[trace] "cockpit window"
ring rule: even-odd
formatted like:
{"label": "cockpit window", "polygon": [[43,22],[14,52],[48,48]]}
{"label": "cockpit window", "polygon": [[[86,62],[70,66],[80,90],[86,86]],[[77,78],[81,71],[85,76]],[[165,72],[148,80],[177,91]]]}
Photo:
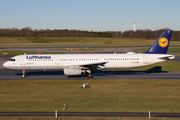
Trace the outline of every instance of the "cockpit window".
{"label": "cockpit window", "polygon": [[8,61],[15,61],[15,59],[11,59]]}

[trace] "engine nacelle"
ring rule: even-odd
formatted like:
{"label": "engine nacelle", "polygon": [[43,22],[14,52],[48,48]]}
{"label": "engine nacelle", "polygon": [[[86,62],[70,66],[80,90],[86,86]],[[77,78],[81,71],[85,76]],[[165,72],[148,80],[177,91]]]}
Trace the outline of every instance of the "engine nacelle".
{"label": "engine nacelle", "polygon": [[65,68],[64,69],[64,75],[80,75],[82,72],[80,68],[72,67],[67,67]]}
{"label": "engine nacelle", "polygon": [[100,70],[102,70],[106,68],[106,66],[102,65],[98,65],[97,69]]}

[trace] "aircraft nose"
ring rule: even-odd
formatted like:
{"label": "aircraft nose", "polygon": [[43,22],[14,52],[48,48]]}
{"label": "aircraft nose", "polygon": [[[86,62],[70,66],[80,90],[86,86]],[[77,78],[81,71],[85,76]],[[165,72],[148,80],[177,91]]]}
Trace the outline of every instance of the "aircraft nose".
{"label": "aircraft nose", "polygon": [[3,65],[4,68],[7,68],[8,64],[7,66],[7,62],[6,61]]}

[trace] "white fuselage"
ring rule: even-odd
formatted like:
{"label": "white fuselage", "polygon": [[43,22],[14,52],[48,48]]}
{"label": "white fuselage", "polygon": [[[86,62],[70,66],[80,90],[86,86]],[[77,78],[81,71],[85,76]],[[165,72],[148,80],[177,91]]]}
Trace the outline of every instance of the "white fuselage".
{"label": "white fuselage", "polygon": [[159,59],[162,58],[168,57],[173,60],[174,56],[173,55],[161,54],[142,54],[128,53],[126,54],[31,54],[21,55],[15,56],[11,58],[13,60],[5,62],[3,65],[5,68],[19,70],[58,70],[63,69],[68,66],[79,66],[83,64],[91,64],[99,62],[105,62],[105,63],[102,69],[110,69],[108,68],[114,69],[118,68],[119,69],[129,68],[133,68],[145,66],[157,63],[167,61],[164,59]]}

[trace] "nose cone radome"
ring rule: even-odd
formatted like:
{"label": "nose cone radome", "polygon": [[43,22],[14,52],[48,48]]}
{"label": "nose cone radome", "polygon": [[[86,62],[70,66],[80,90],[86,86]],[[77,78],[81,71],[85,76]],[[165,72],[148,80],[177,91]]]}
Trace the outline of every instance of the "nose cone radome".
{"label": "nose cone radome", "polygon": [[4,68],[7,68],[8,66],[7,62],[6,61],[3,65]]}

